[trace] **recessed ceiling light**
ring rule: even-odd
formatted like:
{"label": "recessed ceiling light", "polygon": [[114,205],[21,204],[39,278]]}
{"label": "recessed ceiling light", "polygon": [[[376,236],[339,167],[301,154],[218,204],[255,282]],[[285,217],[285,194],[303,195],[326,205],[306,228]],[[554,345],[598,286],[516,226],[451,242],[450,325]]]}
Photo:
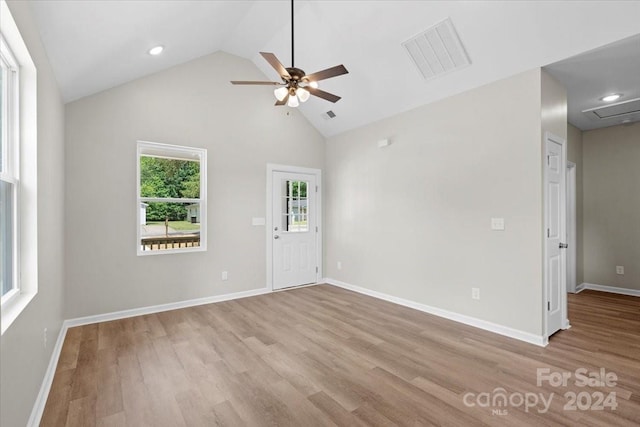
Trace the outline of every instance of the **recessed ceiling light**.
{"label": "recessed ceiling light", "polygon": [[601,100],[605,102],[611,102],[616,100],[620,98],[621,96],[621,94],[614,93],[616,94],[612,94],[602,97]]}
{"label": "recessed ceiling light", "polygon": [[160,46],[156,46],[150,49],[148,52],[151,55],[158,55],[163,52],[164,48],[163,46],[159,45]]}

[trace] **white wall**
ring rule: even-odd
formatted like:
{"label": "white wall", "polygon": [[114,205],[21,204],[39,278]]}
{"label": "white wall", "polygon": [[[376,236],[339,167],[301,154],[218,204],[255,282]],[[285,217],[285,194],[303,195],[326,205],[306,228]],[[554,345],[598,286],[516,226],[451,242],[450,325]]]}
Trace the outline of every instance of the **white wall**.
{"label": "white wall", "polygon": [[[0,426],[22,426],[26,424],[41,384],[56,339],[61,327],[63,317],[64,255],[64,206],[63,202],[64,180],[64,110],[59,91],[26,1],[8,1],[9,7],[37,69],[38,143],[37,171],[38,175],[38,293],[28,306],[1,337],[0,350]],[[43,329],[48,328],[48,344],[46,349],[43,344]]]}
{"label": "white wall", "polygon": [[[583,212],[584,218],[583,228],[584,254],[584,282],[594,284],[640,290],[640,191],[640,123],[629,126],[616,126],[583,132],[584,200]],[[625,275],[618,275],[614,268],[618,265],[625,267]]]}
{"label": "white wall", "polygon": [[[322,168],[324,159],[324,138],[294,109],[273,107],[275,100],[271,87],[233,87],[228,80],[266,80],[250,61],[219,52],[66,105],[66,236],[67,272],[66,317],[71,318],[260,288],[266,285],[265,226],[251,226],[251,217],[266,217],[266,163],[273,163]],[[208,252],[140,257],[136,256],[136,140],[142,140],[208,148]],[[229,281],[221,281],[222,270],[229,272]]]}
{"label": "white wall", "polygon": [[[536,335],[542,335],[542,78],[540,69],[535,69],[328,139],[327,144],[325,186],[326,207],[325,268],[327,277],[431,306],[506,326]],[[491,217],[505,217],[506,231],[490,231]],[[393,144],[383,149],[377,147],[376,140],[389,137]],[[481,300],[471,299],[471,287],[480,287]],[[337,270],[336,261],[341,261],[343,269]]]}

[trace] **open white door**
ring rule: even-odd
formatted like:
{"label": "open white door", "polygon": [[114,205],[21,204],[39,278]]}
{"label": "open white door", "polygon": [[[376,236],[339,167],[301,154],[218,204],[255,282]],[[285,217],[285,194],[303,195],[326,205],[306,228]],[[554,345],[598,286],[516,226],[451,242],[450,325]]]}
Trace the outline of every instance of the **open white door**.
{"label": "open white door", "polygon": [[319,271],[318,246],[318,232],[317,175],[312,173],[288,172],[273,170],[271,177],[271,216],[270,220],[271,232],[270,239],[271,243],[272,289],[279,289],[318,282]]}
{"label": "open white door", "polygon": [[545,139],[546,151],[545,174],[545,268],[546,324],[546,336],[548,337],[559,330],[568,326],[566,322],[566,250],[566,198],[566,142],[562,139],[547,133]]}

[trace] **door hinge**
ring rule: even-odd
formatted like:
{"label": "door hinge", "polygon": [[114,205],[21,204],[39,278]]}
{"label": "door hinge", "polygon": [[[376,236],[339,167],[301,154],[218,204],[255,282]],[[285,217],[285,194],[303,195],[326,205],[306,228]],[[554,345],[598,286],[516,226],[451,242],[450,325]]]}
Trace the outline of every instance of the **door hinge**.
{"label": "door hinge", "polygon": [[319,269],[316,265],[316,273],[318,273]]}
{"label": "door hinge", "polygon": [[318,191],[318,187],[316,184],[315,189],[316,194]]}
{"label": "door hinge", "polygon": [[548,307],[547,306],[548,310],[549,312],[550,310],[550,302],[549,300],[547,305]]}
{"label": "door hinge", "polygon": [[318,232],[318,228],[316,225],[315,230],[317,232]]}
{"label": "door hinge", "polygon": [[547,155],[547,164],[550,165],[550,155]]}
{"label": "door hinge", "polygon": [[550,235],[550,230],[548,227],[547,232],[547,236],[549,239]]}

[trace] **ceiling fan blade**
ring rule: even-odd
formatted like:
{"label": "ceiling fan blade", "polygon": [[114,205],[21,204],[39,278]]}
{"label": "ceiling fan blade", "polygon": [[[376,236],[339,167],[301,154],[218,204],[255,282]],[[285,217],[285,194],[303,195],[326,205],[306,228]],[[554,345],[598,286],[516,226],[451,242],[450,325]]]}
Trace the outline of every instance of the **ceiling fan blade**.
{"label": "ceiling fan blade", "polygon": [[318,81],[334,77],[348,73],[348,71],[343,64],[336,66],[305,76],[303,80],[312,81]]}
{"label": "ceiling fan blade", "polygon": [[311,93],[313,95],[334,103],[341,99],[341,97],[322,90],[308,86],[304,88]]}
{"label": "ceiling fan blade", "polygon": [[275,104],[275,106],[281,106],[286,104],[289,98],[289,95],[288,95],[281,101],[278,100]]}
{"label": "ceiling fan blade", "polygon": [[259,81],[231,81],[231,84],[238,85],[283,85],[283,83],[279,82]]}
{"label": "ceiling fan blade", "polygon": [[291,79],[291,77],[285,68],[282,64],[273,53],[264,52],[260,52],[264,59],[276,70],[280,76],[284,78]]}

